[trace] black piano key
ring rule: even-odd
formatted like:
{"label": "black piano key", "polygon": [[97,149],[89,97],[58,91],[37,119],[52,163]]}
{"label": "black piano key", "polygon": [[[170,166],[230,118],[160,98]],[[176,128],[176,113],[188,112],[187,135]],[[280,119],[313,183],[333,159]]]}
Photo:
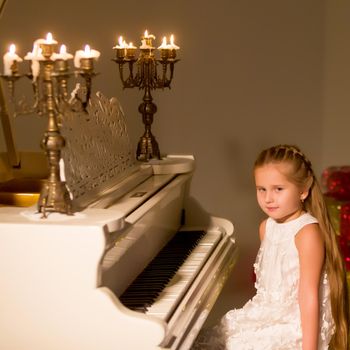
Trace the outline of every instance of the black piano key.
{"label": "black piano key", "polygon": [[188,257],[196,246],[205,233],[204,231],[192,231],[188,232],[180,231],[173,237],[159,253],[139,275],[120,297],[121,302],[127,307],[136,311],[143,312],[147,312],[147,307],[151,306],[158,296]]}

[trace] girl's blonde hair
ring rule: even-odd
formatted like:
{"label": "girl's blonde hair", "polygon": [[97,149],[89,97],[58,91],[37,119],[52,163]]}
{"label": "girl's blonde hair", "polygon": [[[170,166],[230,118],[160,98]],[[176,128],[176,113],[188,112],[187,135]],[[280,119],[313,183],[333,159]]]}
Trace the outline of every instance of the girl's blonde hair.
{"label": "girl's blonde hair", "polygon": [[347,350],[349,345],[348,343],[349,321],[349,309],[346,278],[346,273],[341,255],[339,250],[335,231],[331,223],[323,196],[319,185],[316,179],[311,163],[301,151],[298,147],[290,145],[277,145],[262,151],[255,162],[254,167],[255,168],[268,164],[285,162],[291,165],[291,171],[286,175],[288,179],[302,189],[307,189],[309,193],[303,204],[305,210],[315,217],[318,221],[321,232],[322,232],[325,246],[325,268],[329,279],[332,315],[335,325],[335,330],[330,345],[333,350]]}

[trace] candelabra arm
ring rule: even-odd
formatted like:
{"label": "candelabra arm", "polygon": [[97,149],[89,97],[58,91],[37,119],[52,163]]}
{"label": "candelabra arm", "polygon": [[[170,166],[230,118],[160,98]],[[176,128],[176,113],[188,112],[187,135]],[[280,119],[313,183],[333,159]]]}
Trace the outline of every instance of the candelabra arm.
{"label": "candelabra arm", "polygon": [[117,61],[118,65],[120,78],[122,82],[123,86],[123,88],[124,88],[128,87],[126,86],[126,82],[124,78],[124,70],[123,68],[124,64],[119,62],[119,64]]}
{"label": "candelabra arm", "polygon": [[136,74],[136,80],[133,73],[135,60],[129,60],[128,62],[129,72],[129,76],[126,81],[126,86],[130,88],[137,86],[137,78],[138,74]]}
{"label": "candelabra arm", "polygon": [[68,89],[67,78],[65,77],[62,77],[58,78],[58,88],[59,92],[58,94],[59,100],[68,101]]}
{"label": "candelabra arm", "polygon": [[[118,65],[119,75],[124,89],[127,88],[132,88],[136,86],[138,86],[138,72],[134,78],[134,64],[136,60],[132,58],[130,59],[124,60],[118,59],[114,59],[114,60]],[[124,63],[128,63],[128,68],[129,74],[127,79],[124,78]]]}
{"label": "candelabra arm", "polygon": [[170,71],[169,84],[169,88],[171,83],[171,82],[173,78],[174,72],[174,66],[175,62],[170,62]]}
{"label": "candelabra arm", "polygon": [[92,78],[90,74],[88,74],[84,77],[85,79],[86,92],[85,101],[83,101],[83,108],[85,111],[87,107],[91,96],[92,80]]}
{"label": "candelabra arm", "polygon": [[40,96],[39,92],[38,81],[36,80],[32,82],[32,86],[34,98],[34,101],[33,110],[36,110],[40,116],[41,113],[40,107]]}
{"label": "candelabra arm", "polygon": [[162,65],[163,70],[162,68],[163,73],[162,80],[162,87],[166,87],[167,83],[167,65],[166,61],[164,62],[163,60]]}

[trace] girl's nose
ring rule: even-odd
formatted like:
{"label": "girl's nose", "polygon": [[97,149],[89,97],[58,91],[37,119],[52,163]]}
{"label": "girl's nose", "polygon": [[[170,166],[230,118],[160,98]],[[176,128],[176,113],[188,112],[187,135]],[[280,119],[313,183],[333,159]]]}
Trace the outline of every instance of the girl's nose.
{"label": "girl's nose", "polygon": [[269,203],[273,201],[273,196],[271,192],[266,192],[265,201],[267,203]]}

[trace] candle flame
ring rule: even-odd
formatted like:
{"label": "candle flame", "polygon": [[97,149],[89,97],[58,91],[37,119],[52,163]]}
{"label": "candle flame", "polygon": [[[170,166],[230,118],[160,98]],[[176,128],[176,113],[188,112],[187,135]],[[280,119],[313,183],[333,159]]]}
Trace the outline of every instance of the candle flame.
{"label": "candle flame", "polygon": [[167,40],[166,36],[164,36],[162,42],[162,46],[166,46],[167,44]]}
{"label": "candle flame", "polygon": [[171,34],[170,39],[170,45],[174,45],[174,36],[175,35]]}
{"label": "candle flame", "polygon": [[62,44],[60,48],[60,54],[66,54],[67,52],[66,45]]}
{"label": "candle flame", "polygon": [[15,54],[16,50],[16,48],[15,44],[11,44],[9,48],[10,55],[11,54]]}
{"label": "candle flame", "polygon": [[49,32],[48,32],[46,37],[46,41],[49,43],[52,43],[53,41],[53,37],[51,33]]}
{"label": "candle flame", "polygon": [[129,42],[129,48],[132,48],[133,46],[133,42]]}
{"label": "candle flame", "polygon": [[145,38],[148,38],[149,34],[148,35],[148,31],[146,28],[144,35]]}
{"label": "candle flame", "polygon": [[121,46],[122,48],[123,44],[123,40],[124,41],[122,36],[119,36],[118,42],[120,47]]}
{"label": "candle flame", "polygon": [[85,49],[84,50],[85,54],[89,54],[87,55],[91,54],[91,50],[89,45],[85,45]]}

